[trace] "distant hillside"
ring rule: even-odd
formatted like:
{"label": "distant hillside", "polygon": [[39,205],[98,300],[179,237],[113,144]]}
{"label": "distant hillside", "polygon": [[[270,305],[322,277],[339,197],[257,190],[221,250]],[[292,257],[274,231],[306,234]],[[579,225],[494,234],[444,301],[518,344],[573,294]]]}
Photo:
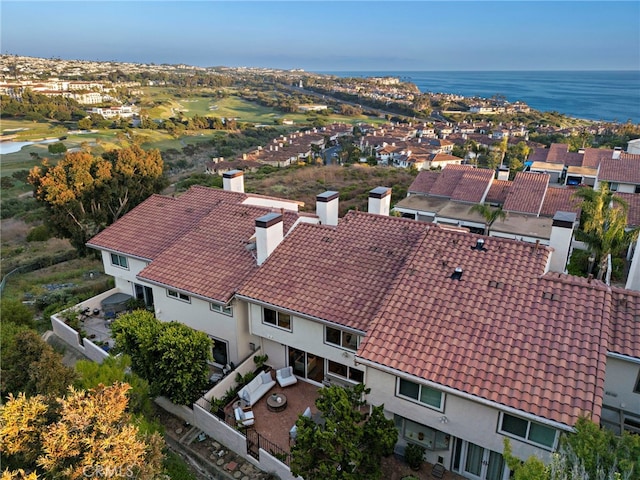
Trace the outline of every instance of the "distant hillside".
{"label": "distant hillside", "polygon": [[357,209],[361,211],[367,211],[368,205],[368,192],[378,186],[392,187],[392,205],[406,196],[408,187],[413,181],[418,172],[403,169],[384,167],[371,167],[367,165],[354,165],[349,167],[329,166],[305,167],[281,169],[267,175],[245,173],[245,190],[249,193],[254,193],[302,201],[306,205],[300,210],[308,212],[315,212],[316,195],[328,190],[338,191],[340,195],[339,215],[343,216],[349,209]]}

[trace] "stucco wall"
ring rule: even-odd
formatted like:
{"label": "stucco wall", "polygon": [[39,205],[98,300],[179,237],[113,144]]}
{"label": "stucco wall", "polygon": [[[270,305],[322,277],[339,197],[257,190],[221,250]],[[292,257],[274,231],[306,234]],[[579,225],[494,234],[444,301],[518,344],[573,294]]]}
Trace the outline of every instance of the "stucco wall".
{"label": "stucco wall", "polygon": [[324,326],[317,322],[294,316],[291,321],[292,328],[290,332],[262,322],[262,309],[259,305],[251,304],[249,308],[251,331],[256,335],[263,337],[264,352],[273,352],[280,350],[282,354],[272,353],[275,357],[280,359],[286,350],[284,346],[290,346],[322,357],[361,370],[365,368],[355,366],[353,352],[324,343]]}
{"label": "stucco wall", "polygon": [[[371,404],[376,405],[384,404],[388,416],[392,417],[394,413],[403,417],[446,433],[454,437],[460,438],[496,452],[503,453],[503,440],[506,436],[497,433],[499,417],[499,410],[450,394],[446,394],[443,412],[435,410],[396,396],[395,393],[396,377],[376,369],[368,368],[366,385],[372,389],[366,400]],[[513,438],[509,439],[515,456],[525,459],[532,455],[536,455],[544,461],[550,461],[550,452]],[[453,441],[449,441],[449,451],[436,450],[432,451],[428,450],[425,457],[430,463],[435,463],[438,456],[444,456],[445,465],[450,465]],[[443,415],[447,417],[447,424],[440,421]]]}
{"label": "stucco wall", "polygon": [[603,398],[603,404],[631,412],[640,416],[640,393],[633,392],[634,387],[640,373],[640,363],[637,363],[616,358],[608,357],[606,365],[605,384],[605,394]]}

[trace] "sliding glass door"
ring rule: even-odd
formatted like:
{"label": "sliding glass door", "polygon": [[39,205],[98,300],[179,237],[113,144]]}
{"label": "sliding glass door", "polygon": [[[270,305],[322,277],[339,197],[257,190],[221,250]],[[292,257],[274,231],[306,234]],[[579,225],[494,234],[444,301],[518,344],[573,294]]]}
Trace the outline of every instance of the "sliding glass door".
{"label": "sliding glass door", "polygon": [[458,439],[455,441],[453,470],[465,476],[474,480],[508,480],[508,469],[506,469],[502,454],[484,448],[478,445]]}
{"label": "sliding glass door", "polygon": [[289,347],[289,365],[293,367],[294,374],[300,377],[308,379],[318,383],[323,381],[325,374],[325,359],[321,357],[304,351]]}

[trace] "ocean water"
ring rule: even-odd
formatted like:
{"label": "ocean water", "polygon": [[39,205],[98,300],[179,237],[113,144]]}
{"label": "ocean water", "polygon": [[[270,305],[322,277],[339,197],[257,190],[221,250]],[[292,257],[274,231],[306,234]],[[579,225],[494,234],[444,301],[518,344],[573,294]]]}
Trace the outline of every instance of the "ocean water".
{"label": "ocean water", "polygon": [[442,71],[379,71],[353,72],[317,72],[342,77],[358,77],[391,76],[413,83],[423,92],[460,94],[466,97],[478,97],[489,98],[495,95],[503,95],[509,102],[523,101],[532,108],[543,112],[554,111],[573,117],[599,121],[640,123],[640,71]]}

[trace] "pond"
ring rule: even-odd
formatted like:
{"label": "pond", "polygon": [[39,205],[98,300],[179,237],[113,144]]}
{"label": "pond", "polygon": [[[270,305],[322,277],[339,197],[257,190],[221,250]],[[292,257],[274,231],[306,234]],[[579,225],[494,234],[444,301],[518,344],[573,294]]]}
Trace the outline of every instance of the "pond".
{"label": "pond", "polygon": [[18,152],[24,147],[29,145],[38,144],[44,144],[56,142],[60,140],[56,138],[57,139],[51,139],[34,142],[30,141],[17,142],[15,141],[6,141],[0,142],[0,154],[8,154]]}

